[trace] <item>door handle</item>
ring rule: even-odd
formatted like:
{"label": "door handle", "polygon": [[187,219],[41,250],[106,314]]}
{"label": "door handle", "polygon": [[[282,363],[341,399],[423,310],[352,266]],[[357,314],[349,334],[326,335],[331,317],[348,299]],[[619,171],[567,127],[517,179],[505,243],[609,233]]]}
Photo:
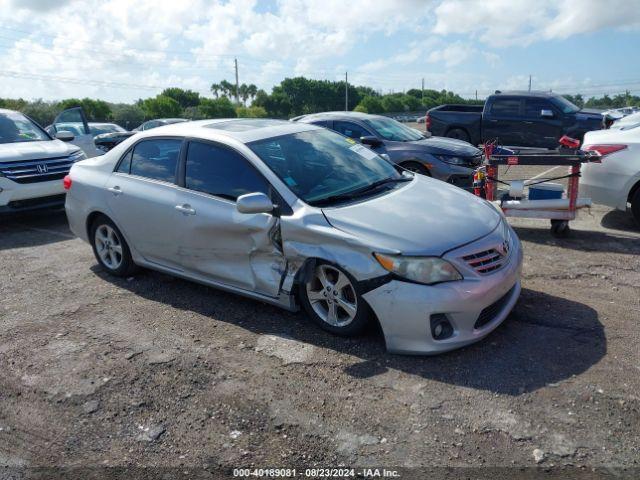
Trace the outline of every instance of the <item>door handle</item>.
{"label": "door handle", "polygon": [[196,210],[192,208],[189,204],[184,204],[182,205],[177,205],[176,204],[175,209],[181,212],[186,215],[194,215],[196,214]]}
{"label": "door handle", "polygon": [[533,121],[524,121],[525,124],[529,124],[530,125],[534,123]]}
{"label": "door handle", "polygon": [[496,119],[489,119],[489,122],[493,123],[497,123],[499,121]]}
{"label": "door handle", "polygon": [[123,193],[120,187],[118,186],[113,186],[115,187],[110,187],[109,186],[108,191],[112,192],[115,196],[117,196]]}

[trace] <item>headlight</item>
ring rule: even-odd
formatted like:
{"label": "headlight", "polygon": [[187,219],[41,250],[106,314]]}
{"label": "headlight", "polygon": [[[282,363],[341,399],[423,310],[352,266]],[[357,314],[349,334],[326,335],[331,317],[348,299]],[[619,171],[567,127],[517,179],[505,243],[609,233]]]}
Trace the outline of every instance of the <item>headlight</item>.
{"label": "headlight", "polygon": [[445,155],[436,155],[434,156],[443,162],[454,165],[469,166],[471,163],[469,159],[464,157],[453,156]]}
{"label": "headlight", "polygon": [[69,160],[73,162],[76,162],[87,158],[84,152],[85,151],[80,150],[78,151],[73,153],[69,156]]}
{"label": "headlight", "polygon": [[416,282],[427,284],[432,284],[451,281],[462,280],[462,276],[452,264],[438,257],[412,257],[397,255],[391,255],[374,253],[374,256],[383,268],[403,278]]}

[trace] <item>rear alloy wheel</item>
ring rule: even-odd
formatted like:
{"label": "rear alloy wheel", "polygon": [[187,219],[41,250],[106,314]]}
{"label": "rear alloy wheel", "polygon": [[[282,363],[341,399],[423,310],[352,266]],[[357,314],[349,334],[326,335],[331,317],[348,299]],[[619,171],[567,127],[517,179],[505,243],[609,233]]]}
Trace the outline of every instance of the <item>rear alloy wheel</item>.
{"label": "rear alloy wheel", "polygon": [[446,135],[447,137],[464,141],[469,142],[470,140],[468,133],[465,130],[457,128],[456,128],[449,130]]}
{"label": "rear alloy wheel", "polygon": [[106,217],[101,216],[92,224],[91,234],[93,250],[96,258],[99,263],[105,270],[114,275],[119,276],[127,276],[134,272],[135,266],[131,256],[129,248],[121,233],[112,221]]}
{"label": "rear alloy wheel", "polygon": [[301,288],[301,300],[306,311],[319,326],[326,330],[339,335],[350,336],[360,333],[368,323],[369,317],[368,307],[357,291],[354,280],[344,271],[338,267],[325,263],[316,265],[311,277]]}

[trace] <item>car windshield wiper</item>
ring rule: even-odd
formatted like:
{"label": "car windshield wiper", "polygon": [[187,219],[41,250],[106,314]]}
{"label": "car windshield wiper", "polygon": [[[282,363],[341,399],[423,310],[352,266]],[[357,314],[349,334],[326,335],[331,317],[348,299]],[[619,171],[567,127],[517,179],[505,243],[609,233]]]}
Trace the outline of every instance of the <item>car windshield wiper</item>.
{"label": "car windshield wiper", "polygon": [[411,181],[413,177],[399,177],[395,178],[389,177],[352,191],[334,195],[311,202],[312,205],[317,206],[326,206],[338,202],[353,199],[375,190],[379,187],[387,184]]}

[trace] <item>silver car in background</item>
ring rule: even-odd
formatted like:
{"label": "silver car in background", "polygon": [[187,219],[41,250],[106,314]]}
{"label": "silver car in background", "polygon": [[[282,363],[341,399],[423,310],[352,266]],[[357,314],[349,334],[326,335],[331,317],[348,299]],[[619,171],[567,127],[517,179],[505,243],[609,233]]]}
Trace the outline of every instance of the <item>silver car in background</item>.
{"label": "silver car in background", "polygon": [[91,244],[99,264],[112,275],[130,275],[139,265],[294,310],[302,307],[319,326],[336,334],[348,336],[359,334],[372,319],[380,323],[389,352],[432,353],[450,350],[482,339],[505,319],[519,297],[522,254],[519,239],[498,211],[487,202],[448,184],[405,171],[347,137],[310,124],[258,119],[203,120],[157,128],[126,140],[105,155],[76,163],[65,182],[68,189],[66,210],[72,232]]}

